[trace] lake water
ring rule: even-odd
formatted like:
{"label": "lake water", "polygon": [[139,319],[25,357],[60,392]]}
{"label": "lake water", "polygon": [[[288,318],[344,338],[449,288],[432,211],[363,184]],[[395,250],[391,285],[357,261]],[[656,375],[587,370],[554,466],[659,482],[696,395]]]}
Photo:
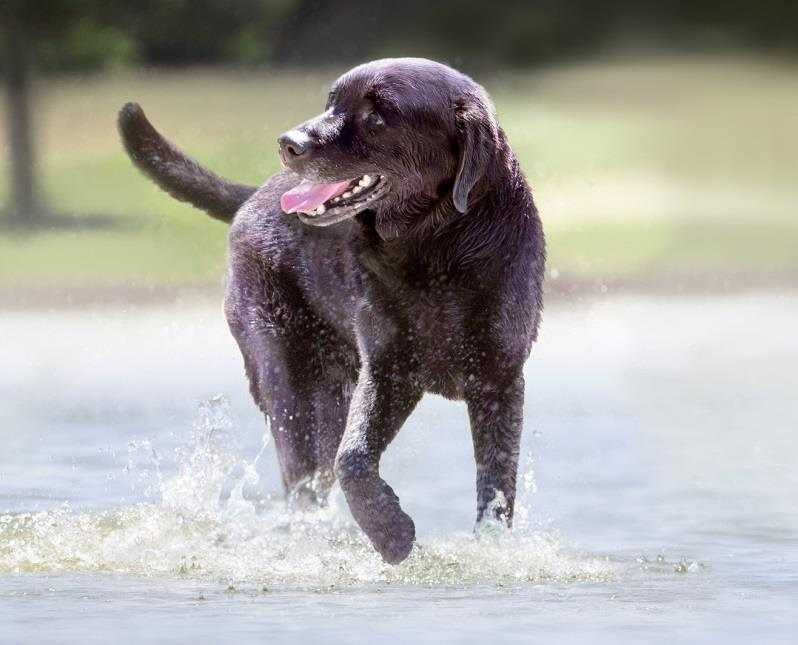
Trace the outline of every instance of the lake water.
{"label": "lake water", "polygon": [[418,544],[408,561],[395,568],[382,563],[351,522],[337,489],[328,508],[312,514],[290,508],[281,500],[275,456],[262,419],[249,398],[240,359],[217,303],[191,302],[164,308],[0,311],[0,643],[264,642],[372,643],[595,642],[798,642],[798,301],[792,291],[719,296],[615,296],[549,304],[540,340],[526,369],[527,389],[517,528],[512,536],[488,530],[474,538],[474,469],[465,405],[427,396],[384,457],[383,471],[417,524]]}

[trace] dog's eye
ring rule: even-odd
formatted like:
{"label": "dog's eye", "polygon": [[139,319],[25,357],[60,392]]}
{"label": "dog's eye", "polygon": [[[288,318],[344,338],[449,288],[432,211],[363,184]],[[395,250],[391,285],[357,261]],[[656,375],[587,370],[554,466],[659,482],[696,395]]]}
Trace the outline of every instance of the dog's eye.
{"label": "dog's eye", "polygon": [[365,119],[367,126],[371,129],[376,129],[380,127],[386,125],[383,119],[376,111],[372,110],[366,115]]}

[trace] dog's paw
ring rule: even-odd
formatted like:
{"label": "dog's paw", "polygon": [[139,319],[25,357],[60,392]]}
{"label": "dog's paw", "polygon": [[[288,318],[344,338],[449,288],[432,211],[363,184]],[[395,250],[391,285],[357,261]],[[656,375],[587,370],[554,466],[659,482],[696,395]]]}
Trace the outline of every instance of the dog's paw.
{"label": "dog's paw", "polygon": [[348,482],[344,488],[346,498],[353,516],[372,544],[388,564],[398,564],[407,558],[411,551],[415,540],[415,526],[412,519],[402,510],[397,496],[388,484],[377,476]]}
{"label": "dog's paw", "polygon": [[399,508],[398,512],[392,522],[383,525],[369,537],[370,541],[386,562],[393,565],[398,564],[405,560],[412,550],[415,539],[415,527],[412,519]]}

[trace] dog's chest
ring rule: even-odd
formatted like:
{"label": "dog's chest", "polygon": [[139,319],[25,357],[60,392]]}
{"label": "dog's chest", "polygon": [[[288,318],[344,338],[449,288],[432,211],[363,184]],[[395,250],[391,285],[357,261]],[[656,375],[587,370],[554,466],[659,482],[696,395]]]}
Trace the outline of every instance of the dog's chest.
{"label": "dog's chest", "polygon": [[480,351],[475,346],[475,339],[471,328],[473,320],[469,313],[470,305],[461,294],[432,289],[434,290],[415,290],[411,298],[401,298],[396,304],[397,317],[390,322],[398,329],[397,337],[405,352],[414,359],[415,370],[424,388],[428,391],[451,398],[461,398],[468,375],[473,369],[474,357]]}
{"label": "dog's chest", "polygon": [[377,351],[386,346],[398,346],[402,354],[412,359],[413,371],[420,379],[425,390],[451,398],[461,398],[469,377],[479,372],[481,363],[490,344],[493,315],[493,299],[480,276],[441,260],[432,248],[423,258],[416,254],[407,254],[395,262],[387,261],[377,253],[367,255],[360,285],[360,301],[368,313],[361,335],[371,336],[373,343],[366,339],[366,347],[373,347]]}

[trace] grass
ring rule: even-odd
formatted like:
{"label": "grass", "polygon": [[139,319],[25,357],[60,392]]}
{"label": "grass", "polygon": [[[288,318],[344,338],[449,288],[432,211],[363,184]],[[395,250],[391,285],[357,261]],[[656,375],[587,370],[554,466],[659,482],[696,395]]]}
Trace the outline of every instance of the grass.
{"label": "grass", "polygon": [[[500,121],[520,158],[543,216],[549,240],[549,268],[562,279],[636,281],[710,276],[788,280],[798,275],[798,212],[798,75],[796,68],[773,61],[729,58],[620,61],[567,66],[479,79],[492,91]],[[103,284],[172,285],[217,283],[223,271],[227,227],[162,194],[133,169],[119,146],[114,121],[117,109],[127,100],[139,100],[161,130],[217,172],[243,182],[259,183],[279,169],[274,147],[277,134],[320,110],[329,83],[341,70],[254,72],[200,69],[187,71],[127,72],[112,76],[43,80],[36,87],[37,146],[42,187],[48,204],[57,213],[108,215],[120,226],[102,230],[54,230],[25,233],[0,232],[0,287],[63,286]],[[0,201],[8,196],[5,159],[0,166]]]}

